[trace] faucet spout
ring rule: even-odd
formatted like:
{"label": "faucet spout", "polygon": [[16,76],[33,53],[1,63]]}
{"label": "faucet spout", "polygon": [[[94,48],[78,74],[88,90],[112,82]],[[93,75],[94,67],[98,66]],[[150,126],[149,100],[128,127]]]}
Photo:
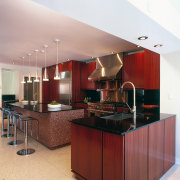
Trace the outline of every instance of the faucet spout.
{"label": "faucet spout", "polygon": [[131,112],[133,112],[134,125],[135,123],[136,125],[136,91],[135,87],[133,83],[129,81],[127,81],[123,83],[121,87],[121,94],[123,91],[123,89],[126,84],[131,84],[131,85],[133,88],[133,107],[131,108]]}

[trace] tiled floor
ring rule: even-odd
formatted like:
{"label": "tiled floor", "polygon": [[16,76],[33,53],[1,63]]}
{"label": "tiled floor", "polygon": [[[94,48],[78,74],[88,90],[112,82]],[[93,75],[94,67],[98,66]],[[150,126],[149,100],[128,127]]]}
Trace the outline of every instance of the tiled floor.
{"label": "tiled floor", "polygon": [[[71,180],[76,179],[71,172],[70,163],[71,163],[70,146],[68,146],[54,150],[50,150],[45,147],[34,140],[30,138],[29,141],[29,147],[33,148],[37,151],[28,157],[16,155],[16,152],[24,147],[24,144],[14,147],[6,144],[13,138],[8,139],[6,138],[0,138],[0,180]],[[180,166],[174,165],[160,180],[180,180]],[[18,139],[23,139],[23,134],[18,131]]]}
{"label": "tiled floor", "polygon": [[[50,150],[45,147],[34,140],[30,138],[29,141],[29,147],[33,148],[37,151],[35,153],[27,157],[23,156],[20,156],[16,155],[16,152],[24,147],[24,144],[14,147],[16,146],[10,146],[6,144],[13,139],[11,137],[10,139],[4,138],[0,138],[0,180],[70,180],[75,179],[75,178],[71,172],[71,163],[70,146],[68,146],[54,150]],[[18,131],[18,139],[23,139],[23,133],[22,133]]]}

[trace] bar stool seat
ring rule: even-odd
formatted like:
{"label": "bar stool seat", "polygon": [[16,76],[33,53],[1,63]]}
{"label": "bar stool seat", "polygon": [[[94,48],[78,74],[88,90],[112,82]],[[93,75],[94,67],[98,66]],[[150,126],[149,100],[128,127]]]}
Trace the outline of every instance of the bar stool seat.
{"label": "bar stool seat", "polygon": [[35,151],[35,149],[29,148],[28,147],[28,122],[31,121],[31,135],[32,133],[32,121],[35,121],[33,120],[37,121],[37,137],[38,139],[39,129],[39,123],[37,119],[36,118],[24,116],[25,117],[23,117],[19,120],[24,121],[25,127],[25,148],[18,151],[17,154],[20,155],[26,155],[26,156],[34,153]]}
{"label": "bar stool seat", "polygon": [[11,145],[16,146],[23,143],[25,141],[19,140],[17,140],[17,120],[19,119],[20,120],[22,115],[24,114],[18,113],[14,111],[15,112],[12,112],[14,124],[14,140],[9,142],[8,141],[8,145]]}

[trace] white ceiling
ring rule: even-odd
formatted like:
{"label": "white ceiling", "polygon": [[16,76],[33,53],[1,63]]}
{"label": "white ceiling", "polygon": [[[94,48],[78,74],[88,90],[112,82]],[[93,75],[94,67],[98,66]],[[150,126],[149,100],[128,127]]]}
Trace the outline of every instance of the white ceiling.
{"label": "white ceiling", "polygon": [[[167,1],[172,1],[172,0],[162,0],[161,3],[156,3],[161,0],[99,0],[61,0],[32,0],[58,12],[60,12],[68,16],[90,25],[97,28],[121,38],[126,40],[135,44],[140,44],[141,46],[161,54],[168,53],[180,50],[180,37],[176,36],[172,33],[172,29],[179,30],[180,33],[180,28],[176,27],[179,23],[178,17],[176,12],[172,17],[171,14],[172,8],[167,9],[164,7]],[[161,15],[161,19],[166,22],[172,27],[167,29],[164,28],[168,26],[161,27],[160,23],[155,22],[155,21],[129,2],[133,1],[135,5],[137,1],[137,3],[143,3],[143,1],[148,2],[150,6],[152,1],[156,7],[157,12]],[[148,40],[139,42],[137,38],[142,35],[146,35],[149,37]],[[162,48],[154,48],[154,45],[159,43],[164,45]],[[141,4],[135,6],[142,8]],[[179,0],[173,0],[174,1],[179,2]],[[174,21],[174,23],[170,23],[170,21]],[[170,34],[169,29],[171,29],[171,33]],[[175,16],[177,18],[172,18]],[[178,10],[178,8],[175,9]]]}
{"label": "white ceiling", "polygon": [[[135,45],[115,36],[97,29],[66,16],[58,12],[54,11],[28,0],[1,0],[0,3],[0,62],[5,63],[9,63],[22,64],[22,60],[20,57],[24,56],[29,52],[33,54],[31,61],[31,65],[35,65],[35,53],[32,51],[35,49],[43,50],[43,44],[48,44],[49,46],[47,50],[47,65],[51,65],[56,63],[56,44],[52,41],[56,38],[59,38],[61,41],[59,49],[59,62],[63,62],[68,59],[73,60],[80,60],[91,59],[92,56],[96,57],[109,54],[113,51],[114,52],[121,52],[130,50],[137,49]],[[44,67],[44,57],[42,53],[39,53],[38,58],[38,67]],[[25,64],[29,65],[27,55],[25,59]]]}

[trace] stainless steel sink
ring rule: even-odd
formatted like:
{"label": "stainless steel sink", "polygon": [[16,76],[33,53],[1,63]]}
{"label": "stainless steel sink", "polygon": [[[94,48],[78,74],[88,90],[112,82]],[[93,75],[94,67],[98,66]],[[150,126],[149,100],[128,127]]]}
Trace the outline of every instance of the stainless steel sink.
{"label": "stainless steel sink", "polygon": [[130,118],[133,118],[133,114],[120,113],[118,114],[110,115],[101,117],[101,118],[111,120],[122,120]]}

